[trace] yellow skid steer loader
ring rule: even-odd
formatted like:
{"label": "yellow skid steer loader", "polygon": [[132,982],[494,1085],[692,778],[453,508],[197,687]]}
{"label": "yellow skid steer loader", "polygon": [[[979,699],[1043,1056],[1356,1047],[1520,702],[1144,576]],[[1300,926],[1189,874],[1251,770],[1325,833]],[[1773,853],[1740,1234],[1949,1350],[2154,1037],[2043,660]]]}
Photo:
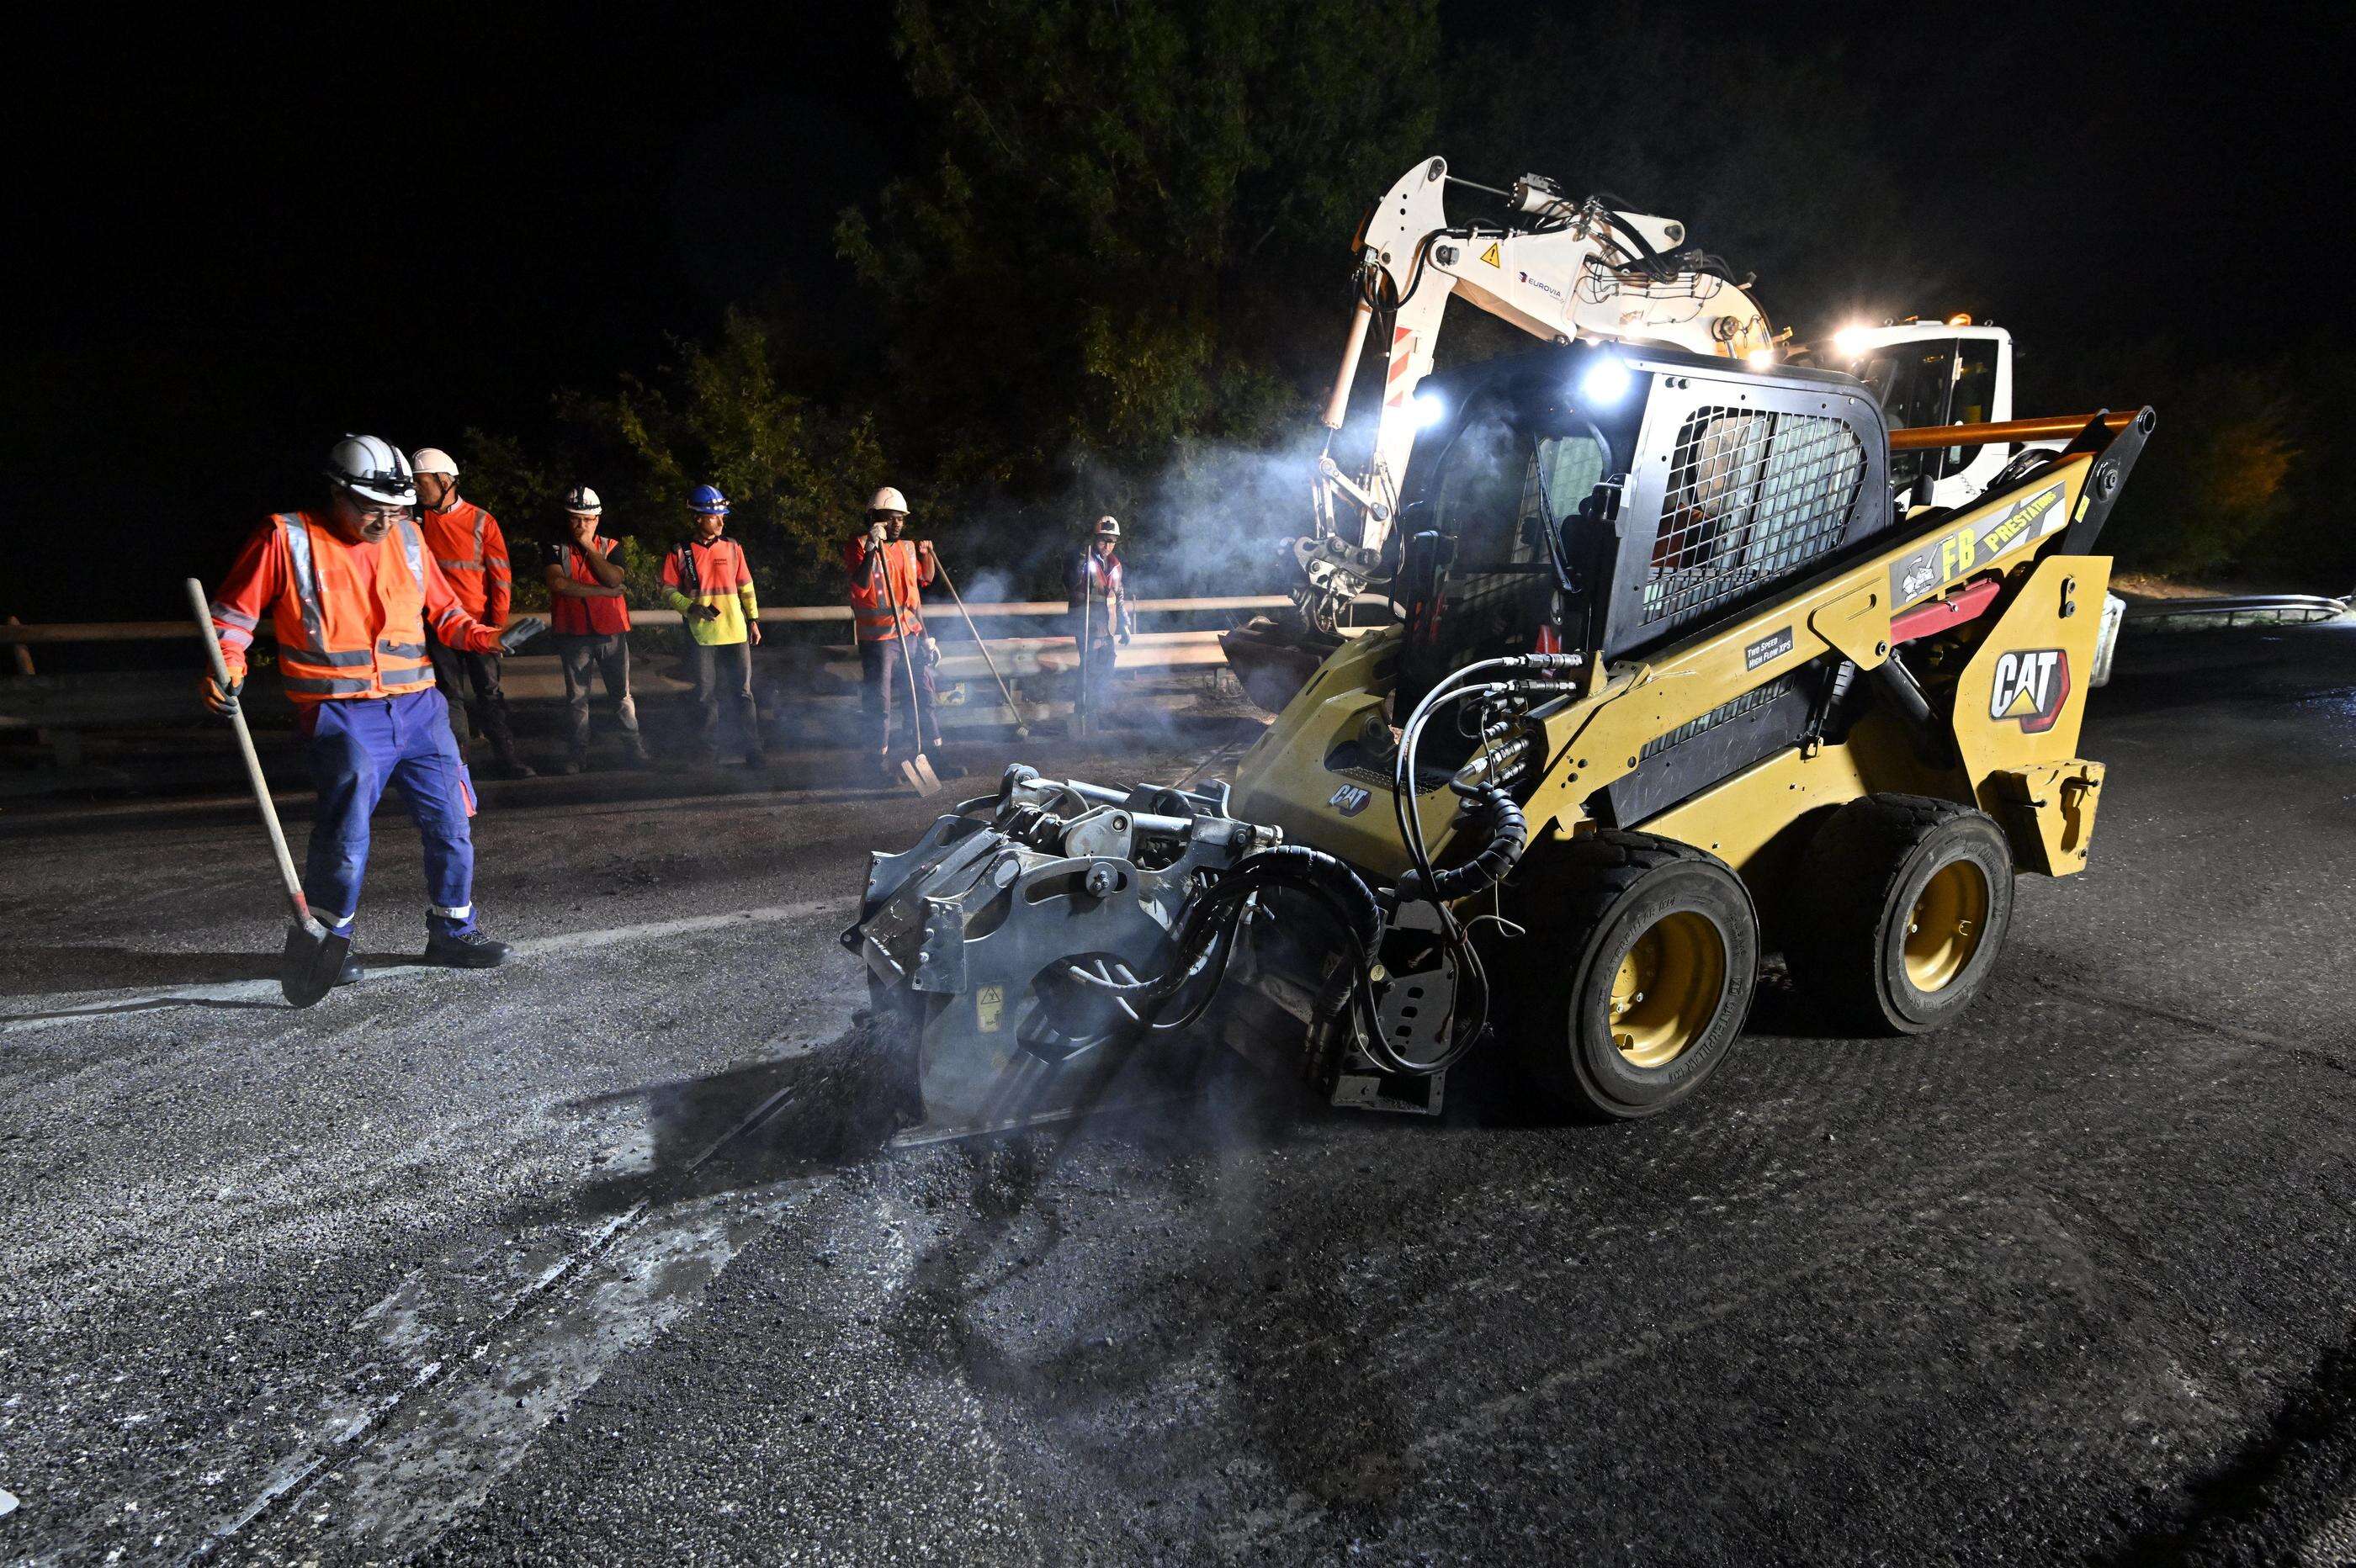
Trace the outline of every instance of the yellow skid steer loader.
{"label": "yellow skid steer loader", "polygon": [[[1654,1115],[1693,1093],[1723,1059],[1747,1016],[1762,952],[1777,950],[1826,1019],[1853,1032],[1932,1030],[1966,1008],[1998,961],[2019,871],[2066,876],[2085,866],[2104,770],[2075,755],[2110,564],[2092,549],[2155,421],[2151,411],[1890,432],[1870,391],[1846,375],[1618,345],[1569,344],[1432,378],[1441,413],[1419,435],[1400,510],[1399,622],[1333,651],[1239,764],[1232,787],[1099,786],[1011,767],[996,795],[968,802],[903,854],[874,856],[849,946],[864,958],[878,1011],[905,1029],[927,1129],[941,1136],[1002,1128],[1183,1084],[1208,1040],[1298,1069],[1337,1105],[1436,1113],[1449,1067],[1493,1039],[1572,1110],[1618,1118]],[[2060,439],[2067,446],[2023,448],[1966,510],[1912,505],[1890,481],[1890,451]]]}

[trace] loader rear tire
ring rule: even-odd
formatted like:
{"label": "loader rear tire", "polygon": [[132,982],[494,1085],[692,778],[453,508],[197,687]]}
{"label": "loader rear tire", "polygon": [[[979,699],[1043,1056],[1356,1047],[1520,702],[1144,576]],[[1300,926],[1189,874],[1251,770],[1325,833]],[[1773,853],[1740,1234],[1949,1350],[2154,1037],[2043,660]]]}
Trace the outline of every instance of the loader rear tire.
{"label": "loader rear tire", "polygon": [[1514,941],[1504,1008],[1509,1033],[1531,1078],[1578,1112],[1602,1118],[1633,1119],[1660,1114],[1693,1093],[1720,1064],[1745,1020],[1755,987],[1760,943],[1757,912],[1744,883],[1725,863],[1699,849],[1657,836],[1608,828],[1534,852],[1519,880],[1515,914],[1527,933]]}
{"label": "loader rear tire", "polygon": [[1916,1034],[1944,1027],[1969,1007],[1992,973],[2009,923],[2014,892],[2011,848],[1999,825],[1966,805],[1930,797],[1879,793],[1842,805],[1816,832],[1802,861],[1785,955],[1794,981],[1841,1027],[1861,1034]]}

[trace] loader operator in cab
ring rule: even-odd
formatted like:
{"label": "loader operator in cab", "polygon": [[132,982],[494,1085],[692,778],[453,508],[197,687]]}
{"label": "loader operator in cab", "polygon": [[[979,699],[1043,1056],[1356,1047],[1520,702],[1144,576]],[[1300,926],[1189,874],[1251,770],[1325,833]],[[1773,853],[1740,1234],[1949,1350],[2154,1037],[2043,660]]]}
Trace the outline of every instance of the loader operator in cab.
{"label": "loader operator in cab", "polygon": [[328,454],[325,505],[273,515],[247,540],[209,608],[230,679],[227,689],[206,677],[203,700],[218,715],[235,712],[256,630],[266,614],[273,620],[282,686],[293,702],[317,799],[303,880],[305,896],[316,920],[345,935],[356,919],[370,848],[370,817],[387,784],[395,784],[423,838],[427,899],[425,963],[460,968],[496,966],[510,950],[480,931],[472,900],[474,792],[426,652],[428,625],[449,646],[478,656],[512,649],[542,627],[538,620],[521,620],[505,635],[471,615],[429,551],[412,511],[418,496],[410,461],[400,450],[373,436],[346,436]]}

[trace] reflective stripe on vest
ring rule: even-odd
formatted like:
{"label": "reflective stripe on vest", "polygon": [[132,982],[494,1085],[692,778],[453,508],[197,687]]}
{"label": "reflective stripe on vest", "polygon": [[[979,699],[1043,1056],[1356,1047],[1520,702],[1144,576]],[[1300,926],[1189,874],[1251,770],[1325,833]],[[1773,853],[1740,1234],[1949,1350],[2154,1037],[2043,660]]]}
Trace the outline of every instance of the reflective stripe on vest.
{"label": "reflective stripe on vest", "polygon": [[369,692],[376,684],[373,680],[323,677],[283,677],[282,683],[284,689],[290,693],[330,697],[359,695]]}
{"label": "reflective stripe on vest", "polygon": [[396,522],[396,529],[401,539],[404,555],[413,581],[419,585],[422,593],[424,578],[423,569],[423,549],[421,531],[413,520],[405,517]]}
{"label": "reflective stripe on vest", "polygon": [[339,662],[324,655],[326,639],[316,572],[308,529],[299,514],[278,514],[274,518],[286,538],[294,581],[306,634],[308,651],[320,654],[322,662]]}

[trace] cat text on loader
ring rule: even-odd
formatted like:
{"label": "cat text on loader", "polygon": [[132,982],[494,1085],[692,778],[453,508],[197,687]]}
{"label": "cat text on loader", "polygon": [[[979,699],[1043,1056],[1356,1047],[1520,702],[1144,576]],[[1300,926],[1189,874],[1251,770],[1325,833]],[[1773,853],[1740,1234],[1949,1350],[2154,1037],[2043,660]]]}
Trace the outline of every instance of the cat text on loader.
{"label": "cat text on loader", "polygon": [[[2085,866],[2104,771],[2076,752],[2110,562],[2092,549],[2154,422],[2150,411],[1890,433],[1869,390],[1841,373],[1576,343],[1434,377],[1447,412],[1421,434],[1401,507],[1403,621],[1336,649],[1242,761],[1234,784],[1196,792],[1045,780],[1022,767],[900,856],[875,856],[851,946],[865,958],[877,1002],[912,1031],[918,1092],[936,1132],[1001,1127],[1183,1082],[1207,1039],[1301,1072],[1337,1104],[1435,1112],[1448,1067],[1494,1039],[1571,1108],[1619,1118],[1654,1115],[1690,1094],[1720,1063],[1744,1021],[1763,951],[1777,949],[1826,1019],[1852,1031],[1928,1031],[1966,1008],[1999,961],[2019,871],[2063,876]],[[1967,447],[2060,437],[2066,446],[2022,449],[1966,508],[1908,507],[1888,477],[1892,446]]]}

